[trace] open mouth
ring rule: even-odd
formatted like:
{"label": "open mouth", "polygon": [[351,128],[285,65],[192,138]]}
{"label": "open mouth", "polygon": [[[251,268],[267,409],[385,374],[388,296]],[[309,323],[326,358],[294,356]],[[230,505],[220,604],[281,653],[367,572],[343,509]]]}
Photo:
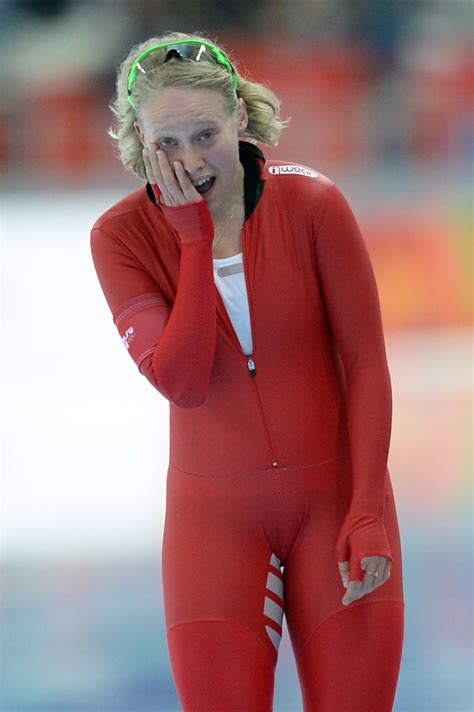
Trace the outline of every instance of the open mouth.
{"label": "open mouth", "polygon": [[210,177],[212,178],[207,179],[204,183],[198,186],[195,186],[196,190],[202,195],[204,195],[208,193],[212,188],[215,182],[215,177]]}

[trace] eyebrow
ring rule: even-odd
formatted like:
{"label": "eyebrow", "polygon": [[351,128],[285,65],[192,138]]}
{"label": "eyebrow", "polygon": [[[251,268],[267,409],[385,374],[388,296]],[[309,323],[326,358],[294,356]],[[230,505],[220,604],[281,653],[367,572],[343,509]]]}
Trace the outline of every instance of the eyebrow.
{"label": "eyebrow", "polygon": [[[177,129],[167,127],[163,128],[158,128],[152,132],[153,137],[157,137],[158,135],[171,134]],[[218,126],[218,122],[214,119],[205,119],[199,121],[194,124],[195,127],[202,126]]]}

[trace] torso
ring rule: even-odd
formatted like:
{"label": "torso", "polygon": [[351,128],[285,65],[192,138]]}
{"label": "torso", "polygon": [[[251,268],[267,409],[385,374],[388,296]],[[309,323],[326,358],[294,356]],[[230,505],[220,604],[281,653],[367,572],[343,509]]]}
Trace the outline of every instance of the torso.
{"label": "torso", "polygon": [[[221,238],[217,240],[217,245],[213,249],[213,258],[218,259],[230,257],[242,252],[242,245],[243,225],[245,221],[245,210],[243,198],[241,204],[232,221],[225,230],[225,234]],[[215,234],[219,235],[221,232],[221,226],[215,226]]]}

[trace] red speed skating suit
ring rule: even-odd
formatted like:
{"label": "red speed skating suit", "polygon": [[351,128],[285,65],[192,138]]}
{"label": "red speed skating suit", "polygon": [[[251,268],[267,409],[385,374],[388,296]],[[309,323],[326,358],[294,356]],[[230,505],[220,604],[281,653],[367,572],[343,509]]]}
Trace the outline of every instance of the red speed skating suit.
{"label": "red speed skating suit", "polygon": [[[245,356],[213,278],[212,221],[204,200],[181,208],[158,206],[149,185],[132,193],[104,213],[92,227],[91,248],[98,277],[122,340],[141,372],[170,402],[170,450],[162,557],[162,573],[168,647],[178,695],[185,712],[267,712],[272,709],[275,670],[284,612],[296,662],[305,712],[388,712],[392,709],[400,667],[404,629],[404,606],[400,538],[391,481],[387,466],[391,427],[391,391],[376,282],[366,247],[347,201],[332,180],[308,167],[265,158],[258,148],[241,140],[246,215],[242,244],[254,354]],[[362,580],[361,557],[382,554],[393,559],[389,581],[346,607],[341,603],[345,591],[336,562],[351,561],[351,578]],[[191,227],[192,239],[180,242],[179,224]]]}

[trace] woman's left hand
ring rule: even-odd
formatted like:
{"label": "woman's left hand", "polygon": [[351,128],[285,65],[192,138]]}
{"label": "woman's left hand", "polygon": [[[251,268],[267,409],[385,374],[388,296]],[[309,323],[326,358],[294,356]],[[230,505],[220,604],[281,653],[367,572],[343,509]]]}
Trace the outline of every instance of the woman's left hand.
{"label": "woman's left hand", "polygon": [[349,581],[349,561],[338,562],[339,569],[343,584],[347,589],[342,601],[343,605],[348,605],[353,601],[358,599],[382,585],[389,579],[391,572],[391,561],[388,557],[382,556],[370,556],[362,558],[361,562],[361,566],[364,571],[374,572],[378,572],[378,576],[374,576],[366,573],[363,582],[357,580],[353,581]]}

